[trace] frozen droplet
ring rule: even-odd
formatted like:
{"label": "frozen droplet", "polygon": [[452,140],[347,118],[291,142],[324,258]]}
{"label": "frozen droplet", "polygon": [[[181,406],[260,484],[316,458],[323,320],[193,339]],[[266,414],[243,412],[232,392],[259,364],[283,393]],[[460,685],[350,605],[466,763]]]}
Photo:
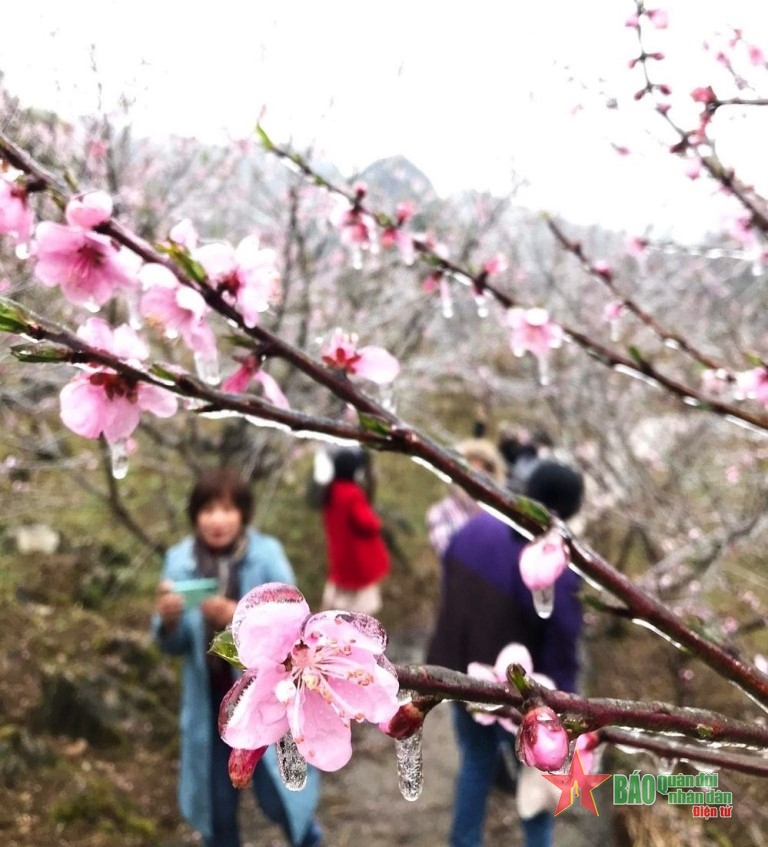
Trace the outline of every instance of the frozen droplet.
{"label": "frozen droplet", "polygon": [[614,319],[609,322],[610,332],[610,338],[611,342],[616,343],[620,340],[620,323],[619,319]]}
{"label": "frozen droplet", "polygon": [[546,588],[533,590],[532,594],[535,611],[541,619],[548,619],[551,615],[553,611],[555,598],[554,591],[554,586],[550,586]]}
{"label": "frozen droplet", "polygon": [[128,314],[128,324],[136,331],[143,329],[143,319],[140,313],[139,304],[138,291],[130,290],[124,291],[124,300]]}
{"label": "frozen droplet", "polygon": [[664,346],[670,349],[676,350],[680,349],[680,343],[678,339],[672,337],[668,337],[664,339]]}
{"label": "frozen droplet", "polygon": [[363,266],[363,256],[362,251],[358,246],[354,246],[350,248],[350,261],[353,269],[358,270],[362,270]]}
{"label": "frozen droplet", "polygon": [[421,795],[423,784],[422,733],[422,729],[420,728],[406,739],[395,740],[396,757],[399,788],[403,797],[407,800],[414,801]]}
{"label": "frozen droplet", "polygon": [[478,318],[483,318],[488,317],[489,311],[486,293],[476,293],[474,297]]}
{"label": "frozen droplet", "polygon": [[289,790],[298,791],[304,787],[307,777],[307,763],[299,752],[292,735],[288,732],[277,742],[276,749],[280,774],[285,785]]}
{"label": "frozen droplet", "polygon": [[126,477],[129,465],[128,458],[127,439],[119,439],[109,444],[112,477],[116,479],[122,479]]}
{"label": "frozen droplet", "polygon": [[396,411],[396,401],[394,388],[391,384],[379,386],[379,400],[382,406],[388,411],[394,414]]}
{"label": "frozen droplet", "polygon": [[201,380],[211,385],[217,385],[221,379],[217,352],[213,351],[212,353],[206,354],[195,352],[194,359],[196,371]]}
{"label": "frozen droplet", "polygon": [[550,385],[550,374],[549,361],[546,356],[537,356],[538,370],[538,377],[539,385],[543,387]]}
{"label": "frozen droplet", "polygon": [[17,245],[15,249],[15,254],[18,259],[23,260],[27,260],[31,254],[28,241]]}
{"label": "frozen droplet", "polygon": [[449,284],[445,279],[441,279],[439,285],[440,299],[442,314],[444,318],[448,319],[452,317],[454,313],[452,297]]}
{"label": "frozen droplet", "polygon": [[658,769],[660,773],[671,774],[675,773],[678,766],[678,761],[676,758],[660,757],[658,761]]}

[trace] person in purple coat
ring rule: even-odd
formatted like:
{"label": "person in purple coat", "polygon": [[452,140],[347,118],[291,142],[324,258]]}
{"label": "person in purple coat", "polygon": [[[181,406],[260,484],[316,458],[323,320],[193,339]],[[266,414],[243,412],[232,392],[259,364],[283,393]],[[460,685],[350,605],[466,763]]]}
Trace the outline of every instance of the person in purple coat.
{"label": "person in purple coat", "polygon": [[[484,512],[472,518],[454,535],[442,560],[441,592],[436,624],[427,653],[427,662],[466,673],[470,661],[493,665],[501,649],[513,641],[522,644],[530,651],[535,671],[551,678],[560,690],[575,692],[579,667],[578,645],[582,627],[582,609],[578,598],[579,576],[567,569],[556,582],[554,611],[549,619],[542,619],[535,610],[532,595],[521,579],[518,560],[527,540],[496,517]],[[454,707],[454,725],[460,756],[450,841],[451,847],[481,847],[487,799],[497,773],[503,746],[511,737],[499,724],[483,725],[476,722],[462,704],[456,703]],[[556,461],[540,461],[528,480],[525,493],[566,521],[580,509],[584,488],[582,476],[573,469]],[[526,847],[545,847],[553,842],[554,816],[544,810],[522,821]]]}

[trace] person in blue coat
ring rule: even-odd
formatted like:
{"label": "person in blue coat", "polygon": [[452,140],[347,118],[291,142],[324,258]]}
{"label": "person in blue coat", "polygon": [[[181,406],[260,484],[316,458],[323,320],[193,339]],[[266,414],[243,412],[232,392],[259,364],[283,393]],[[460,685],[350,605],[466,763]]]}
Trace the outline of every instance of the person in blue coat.
{"label": "person in blue coat", "polygon": [[[204,473],[192,489],[186,510],[194,532],[167,551],[152,624],[154,637],[162,651],[183,657],[181,708],[180,717],[181,755],[178,797],[181,813],[188,823],[202,835],[204,847],[241,847],[237,815],[239,792],[233,787],[228,772],[229,747],[219,737],[217,722],[220,702],[234,681],[234,671],[227,661],[207,653],[212,636],[228,626],[238,600],[251,589],[266,582],[295,583],[294,575],[280,542],[249,527],[253,504],[250,487],[233,470],[221,469]],[[319,794],[319,773],[310,766],[307,782],[302,791],[287,790],[279,775],[274,745],[265,754],[254,771],[252,786],[259,805],[268,818],[281,826],[291,847],[318,847],[323,840],[315,815]],[[212,593],[201,600],[184,590],[206,585]]]}

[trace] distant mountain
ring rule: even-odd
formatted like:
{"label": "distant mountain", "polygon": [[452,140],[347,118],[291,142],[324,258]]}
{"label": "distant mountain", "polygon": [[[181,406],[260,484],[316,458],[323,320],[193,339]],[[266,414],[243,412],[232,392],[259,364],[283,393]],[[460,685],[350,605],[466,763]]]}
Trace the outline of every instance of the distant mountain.
{"label": "distant mountain", "polygon": [[384,196],[394,202],[413,200],[422,207],[438,199],[438,195],[428,177],[409,160],[400,154],[375,161],[359,173],[358,178],[366,182],[372,194]]}

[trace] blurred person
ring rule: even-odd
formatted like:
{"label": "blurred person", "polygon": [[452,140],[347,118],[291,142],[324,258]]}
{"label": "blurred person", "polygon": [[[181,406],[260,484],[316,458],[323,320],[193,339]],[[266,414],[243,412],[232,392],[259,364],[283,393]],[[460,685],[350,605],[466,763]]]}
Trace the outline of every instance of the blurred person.
{"label": "blurred person", "polygon": [[[238,600],[251,589],[266,582],[294,583],[294,574],[279,541],[250,527],[253,505],[250,487],[232,470],[222,469],[205,472],[191,490],[186,511],[194,532],[167,551],[152,623],[154,638],[162,651],[183,657],[180,727],[181,735],[181,758],[178,794],[181,814],[202,835],[204,847],[241,847],[237,815],[239,792],[232,784],[227,770],[231,748],[221,740],[218,730],[219,705],[237,676],[230,663],[207,652],[213,636],[229,625]],[[281,826],[291,847],[319,847],[323,837],[314,816],[319,794],[318,772],[310,767],[306,787],[298,793],[287,789],[280,778],[275,750],[272,744],[257,765],[251,785],[260,808],[269,819]],[[212,595],[193,599],[192,591],[205,584]]]}
{"label": "blurred person", "polygon": [[[437,556],[441,558],[455,532],[480,510],[479,504],[459,486],[452,484],[448,495],[428,508],[426,515],[426,521],[429,541]],[[465,460],[468,466],[477,472],[484,473],[500,485],[504,480],[504,465],[502,457],[490,441],[480,438],[464,440],[456,446],[456,450]]]}
{"label": "blurred person", "polygon": [[[535,671],[551,678],[559,690],[576,691],[578,668],[578,644],[582,626],[582,612],[578,597],[579,577],[568,568],[555,583],[555,604],[552,616],[544,620],[537,614],[531,593],[522,581],[519,569],[520,555],[528,540],[497,518],[481,510],[454,535],[442,559],[441,591],[435,628],[429,644],[426,661],[465,673],[471,661],[493,666],[502,648],[513,642],[523,644],[530,653]],[[450,839],[450,847],[481,847],[487,799],[495,780],[503,748],[514,738],[498,724],[484,725],[475,721],[463,703],[454,703],[453,710],[454,728],[460,755]],[[558,462],[543,459],[529,477],[525,493],[567,521],[580,509],[583,495],[583,478],[576,470]],[[552,844],[555,805],[521,794],[519,782],[517,801],[526,847],[548,847]],[[526,780],[525,786],[537,788],[539,783]]]}
{"label": "blurred person", "polygon": [[327,489],[323,511],[328,567],[328,574],[322,597],[322,608],[348,610],[374,615],[381,609],[382,601],[380,584],[390,571],[389,551],[382,535],[382,521],[374,509],[363,485],[371,476],[370,464],[363,450],[359,448],[342,448],[333,455],[333,477]]}

